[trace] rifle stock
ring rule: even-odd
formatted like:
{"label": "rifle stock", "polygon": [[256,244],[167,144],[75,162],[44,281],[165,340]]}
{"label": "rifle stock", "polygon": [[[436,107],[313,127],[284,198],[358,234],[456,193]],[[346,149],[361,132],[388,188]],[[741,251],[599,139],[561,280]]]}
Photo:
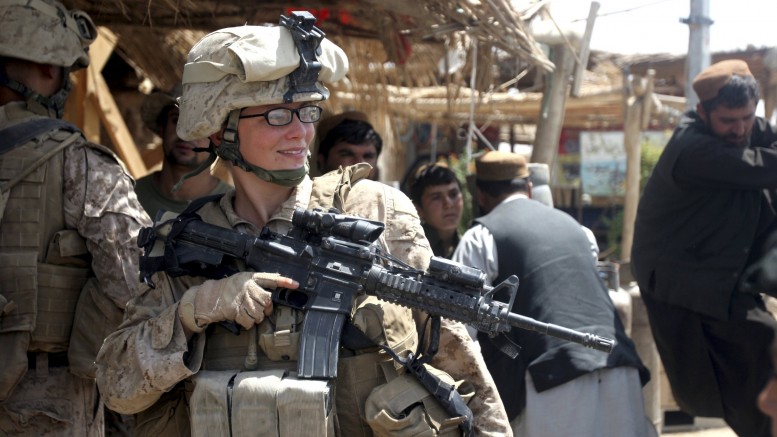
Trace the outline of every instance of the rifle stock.
{"label": "rifle stock", "polygon": [[306,311],[300,339],[298,374],[301,378],[329,379],[337,377],[337,361],[343,327],[350,315],[354,298],[362,293],[372,294],[383,300],[468,324],[493,337],[517,327],[556,337],[609,353],[614,345],[614,340],[542,322],[510,312],[518,287],[518,277],[512,276],[494,287],[484,285],[485,275],[480,270],[434,256],[427,272],[422,272],[384,254],[373,243],[384,229],[382,223],[340,214],[297,209],[294,214],[291,231],[284,236],[264,228],[257,237],[202,222],[198,217],[181,217],[142,231],[138,241],[145,250],[141,262],[141,279],[149,284],[152,273],[163,270],[172,276],[188,275],[222,278],[235,273],[244,261],[247,270],[277,273],[301,284],[297,290],[273,290],[273,302]]}

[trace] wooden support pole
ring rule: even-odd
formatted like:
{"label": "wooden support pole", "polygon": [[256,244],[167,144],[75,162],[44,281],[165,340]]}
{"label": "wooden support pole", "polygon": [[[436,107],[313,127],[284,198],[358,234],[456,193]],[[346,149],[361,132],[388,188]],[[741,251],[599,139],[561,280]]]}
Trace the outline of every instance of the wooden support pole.
{"label": "wooden support pole", "polygon": [[639,83],[631,88],[635,91],[628,99],[624,117],[624,145],[626,153],[626,185],[624,201],[623,224],[621,239],[621,263],[629,263],[633,242],[634,227],[640,194],[641,140],[641,134],[643,127],[650,118],[650,114],[645,115],[644,112],[652,107],[652,93],[655,72],[651,70],[646,79],[633,77],[632,83]]}
{"label": "wooden support pole", "polygon": [[147,172],[147,167],[139,152],[108,86],[105,81],[101,71],[108,61],[117,43],[117,36],[105,27],[99,27],[98,32],[98,37],[90,46],[90,65],[85,69],[80,70],[73,74],[74,90],[69,97],[64,118],[72,122],[81,129],[87,139],[92,142],[101,143],[101,122],[104,127],[114,146],[114,150],[123,161],[131,175],[136,178],[144,176]]}
{"label": "wooden support pole", "polygon": [[647,130],[649,126],[653,108],[654,96],[653,96],[655,77],[655,69],[648,69],[647,71],[644,95],[641,100],[642,106],[640,126],[640,130]]}
{"label": "wooden support pole", "polygon": [[95,91],[88,96],[91,102],[98,110],[101,122],[115,147],[115,151],[124,162],[131,175],[136,179],[146,175],[147,171],[146,165],[141,157],[116,103],[101,73],[91,70],[90,80]]}
{"label": "wooden support pole", "polygon": [[552,172],[555,159],[559,145],[560,134],[564,121],[566,103],[569,92],[569,79],[574,67],[574,60],[566,46],[560,44],[552,47],[552,60],[556,67],[552,75],[550,86],[545,92],[540,112],[539,120],[531,158],[531,162],[548,164]]}
{"label": "wooden support pole", "polygon": [[572,97],[579,97],[583,77],[586,70],[590,53],[590,43],[596,18],[600,5],[597,1],[593,1],[590,6],[589,13],[583,37],[581,41],[580,48],[579,62],[577,64],[572,86],[571,93]]}

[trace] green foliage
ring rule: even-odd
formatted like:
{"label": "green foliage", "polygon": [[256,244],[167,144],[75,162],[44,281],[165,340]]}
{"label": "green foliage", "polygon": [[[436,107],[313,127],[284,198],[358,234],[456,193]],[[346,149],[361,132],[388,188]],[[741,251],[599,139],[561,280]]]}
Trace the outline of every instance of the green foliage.
{"label": "green foliage", "polygon": [[[608,258],[618,260],[622,259],[620,251],[623,230],[624,212],[621,206],[617,211],[612,218],[604,217],[602,221],[607,229],[607,238],[608,248],[605,252],[610,254]],[[640,166],[640,194],[642,193],[647,182],[664,148],[652,145],[647,142],[642,142],[640,150],[641,157]]]}
{"label": "green foliage", "polygon": [[448,156],[447,161],[448,167],[454,172],[462,187],[463,201],[464,204],[462,213],[462,217],[459,223],[458,231],[462,234],[469,228],[474,217],[473,216],[472,204],[473,198],[468,188],[467,176],[468,172],[468,163],[464,160],[460,160],[456,154]]}

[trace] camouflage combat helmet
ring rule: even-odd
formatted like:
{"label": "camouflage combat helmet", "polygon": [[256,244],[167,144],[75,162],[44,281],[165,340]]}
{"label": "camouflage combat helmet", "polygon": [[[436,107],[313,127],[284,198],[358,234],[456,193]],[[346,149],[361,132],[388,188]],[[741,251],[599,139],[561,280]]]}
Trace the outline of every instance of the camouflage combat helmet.
{"label": "camouflage combat helmet", "polygon": [[62,89],[50,97],[44,97],[18,82],[7,78],[4,73],[0,74],[0,84],[5,86],[23,95],[29,104],[40,104],[46,109],[54,111],[57,117],[61,116],[70,86],[68,72],[85,67],[89,65],[88,47],[95,40],[97,33],[93,22],[87,14],[78,10],[68,10],[57,0],[0,0],[0,56],[62,67],[65,71]]}
{"label": "camouflage combat helmet", "polygon": [[178,136],[186,141],[204,138],[225,129],[220,147],[211,146],[212,156],[197,173],[212,163],[216,155],[265,180],[284,186],[296,186],[307,173],[308,167],[292,170],[268,171],[246,162],[240,153],[237,132],[238,117],[242,108],[269,104],[316,101],[324,100],[330,95],[324,84],[339,81],[348,71],[348,60],[343,50],[324,37],[324,33],[313,25],[315,19],[309,12],[293,12],[290,18],[282,16],[280,26],[241,26],[218,30],[203,37],[190,51],[182,79],[183,92],[179,102],[180,111],[177,128]]}

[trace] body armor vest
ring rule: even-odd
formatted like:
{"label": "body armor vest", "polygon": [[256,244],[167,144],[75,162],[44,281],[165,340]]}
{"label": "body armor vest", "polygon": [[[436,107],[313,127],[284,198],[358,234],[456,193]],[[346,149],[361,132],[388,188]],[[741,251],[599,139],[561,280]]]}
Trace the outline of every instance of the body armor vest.
{"label": "body armor vest", "polygon": [[81,291],[90,273],[85,243],[75,230],[66,230],[63,203],[63,184],[64,146],[83,140],[79,133],[63,130],[50,130],[0,155],[0,185],[3,191],[2,225],[0,229],[0,295],[6,303],[0,310],[0,343],[4,352],[0,357],[0,368],[4,369],[0,382],[0,401],[6,400],[28,369],[27,357],[30,352],[55,353],[67,351],[76,305]]}
{"label": "body armor vest", "polygon": [[[11,189],[3,216],[0,231],[0,265],[4,271],[0,292],[9,302],[16,302],[15,308],[2,316],[0,332],[26,331],[31,333],[29,351],[56,352],[66,351],[76,303],[89,272],[89,260],[83,257],[87,253],[85,243],[75,231],[65,229],[63,206],[63,170],[64,152],[59,152],[34,170]],[[47,133],[2,155],[0,170],[0,182],[4,183],[15,178],[47,152],[69,138],[74,133],[59,130]]]}
{"label": "body armor vest", "polygon": [[[289,308],[275,307],[273,315],[265,319],[260,325],[236,335],[221,325],[211,325],[208,330],[201,370],[220,371],[232,371],[239,369],[245,372],[257,371],[271,372],[278,371],[294,373],[297,368],[298,340],[304,313]],[[404,369],[376,346],[358,351],[342,349],[340,354],[335,394],[335,409],[339,434],[353,436],[373,436],[373,431],[364,423],[363,410],[367,398],[374,388],[391,380],[404,373]],[[415,351],[418,339],[414,324],[404,309],[385,308],[386,312],[373,310],[375,298],[365,296],[355,301],[354,310],[360,307],[361,314],[381,314],[387,318],[364,316],[354,318],[360,320],[370,320],[369,325],[382,325],[376,329],[384,333],[384,341],[390,344],[397,354],[405,357],[409,351]],[[334,206],[343,211],[348,193],[353,185],[369,173],[370,167],[357,165],[342,172],[334,172],[313,180],[312,192],[308,208],[326,208]],[[205,222],[230,229],[230,224],[216,202],[210,202],[197,209],[197,213]],[[367,329],[374,332],[375,326]],[[390,331],[394,334],[386,335]]]}

